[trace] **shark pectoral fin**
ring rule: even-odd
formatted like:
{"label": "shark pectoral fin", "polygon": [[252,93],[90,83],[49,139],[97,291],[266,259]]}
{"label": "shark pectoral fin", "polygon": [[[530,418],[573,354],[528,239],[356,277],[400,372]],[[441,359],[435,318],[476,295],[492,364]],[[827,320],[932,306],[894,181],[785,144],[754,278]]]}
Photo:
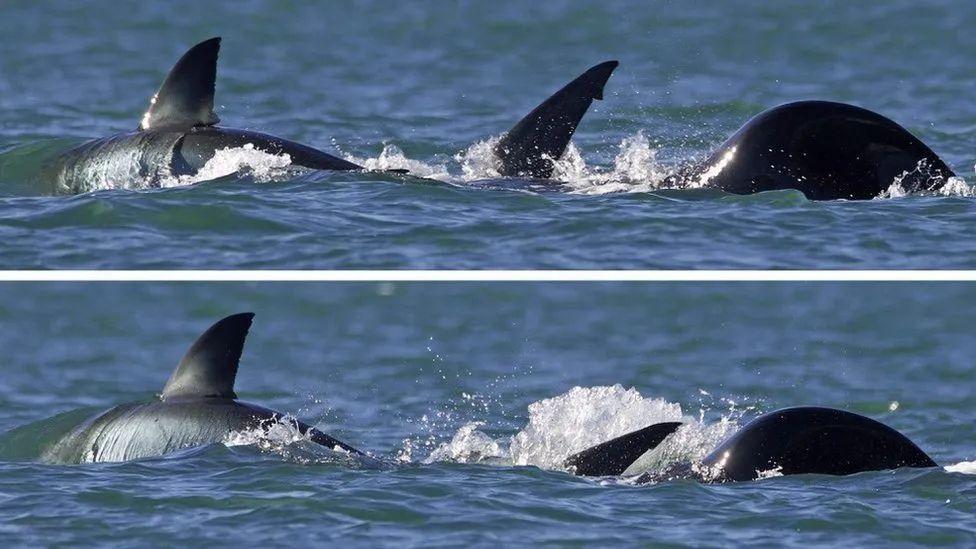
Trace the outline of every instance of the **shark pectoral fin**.
{"label": "shark pectoral fin", "polygon": [[334,438],[315,428],[309,428],[308,433],[312,442],[333,450],[337,448],[349,453],[357,455],[363,455],[363,452],[339,440]]}
{"label": "shark pectoral fin", "polygon": [[253,319],[254,313],[241,313],[224,318],[213,325],[196,340],[187,352],[166,384],[160,397],[164,400],[174,397],[214,397],[235,399],[234,385],[245,340]]}
{"label": "shark pectoral fin", "polygon": [[500,173],[505,176],[525,176],[546,179],[552,175],[554,161],[561,157],[578,125],[594,99],[602,100],[605,85],[619,63],[615,61],[607,61],[591,68],[558,91],[528,114],[503,136],[493,150],[500,163]]}
{"label": "shark pectoral fin", "polygon": [[655,424],[597,445],[568,457],[564,462],[564,466],[572,470],[574,474],[582,476],[609,476],[620,475],[635,461],[646,452],[655,448],[668,436],[677,430],[682,425],[679,421]]}
{"label": "shark pectoral fin", "polygon": [[178,127],[211,126],[220,121],[213,111],[217,60],[221,40],[219,36],[200,43],[188,50],[173,67],[157,92],[150,101],[150,107],[143,116],[139,129],[144,130],[163,127]]}

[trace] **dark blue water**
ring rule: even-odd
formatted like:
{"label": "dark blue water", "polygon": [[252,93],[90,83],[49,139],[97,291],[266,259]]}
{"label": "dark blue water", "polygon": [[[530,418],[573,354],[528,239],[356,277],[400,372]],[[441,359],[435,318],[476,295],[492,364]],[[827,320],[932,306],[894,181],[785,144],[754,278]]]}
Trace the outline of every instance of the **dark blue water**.
{"label": "dark blue water", "polygon": [[[976,204],[970,196],[976,123],[971,98],[976,8],[968,3],[895,1],[878,4],[783,2],[691,3],[620,1],[589,3],[564,0],[527,5],[523,2],[305,3],[268,1],[214,4],[10,2],[2,6],[0,59],[0,265],[15,268],[974,268]],[[815,203],[790,190],[740,198],[715,191],[660,190],[665,174],[704,155],[754,114],[783,102],[812,98],[845,101],[869,108],[898,121],[929,144],[964,180],[944,196],[911,196],[858,203]],[[302,173],[288,167],[288,160],[239,150],[226,153],[197,178],[171,178],[161,190],[138,178],[91,176],[86,194],[56,197],[57,180],[40,172],[51,156],[85,140],[135,128],[151,96],[174,61],[192,44],[214,35],[224,36],[217,83],[217,111],[226,126],[261,130],[308,143],[375,168],[406,168],[414,175]],[[504,132],[540,101],[586,68],[605,59],[620,59],[604,100],[593,105],[556,173],[568,186],[558,194],[539,193],[525,183],[492,179],[485,141]]]}
{"label": "dark blue water", "polygon": [[[712,545],[971,544],[976,540],[972,517],[976,504],[973,362],[973,286],[962,284],[562,284],[550,283],[110,284],[71,283],[0,285],[0,344],[5,356],[0,388],[0,431],[20,430],[0,436],[0,540],[23,543],[170,545],[189,541],[233,545],[344,542],[414,546],[543,542]],[[553,465],[575,449],[643,423],[679,418],[696,426],[661,459],[700,457],[739,424],[764,411],[800,404],[834,406],[868,415],[902,431],[947,468],[870,472],[847,477],[798,476],[719,486],[680,481],[643,486],[575,478]],[[241,439],[163,458],[120,464],[56,465],[37,461],[59,423],[53,415],[80,409],[72,421],[121,402],[154,398],[191,341],[216,318],[241,310],[257,311],[235,388],[241,397],[292,414],[388,462],[385,466],[346,464],[284,438]]]}

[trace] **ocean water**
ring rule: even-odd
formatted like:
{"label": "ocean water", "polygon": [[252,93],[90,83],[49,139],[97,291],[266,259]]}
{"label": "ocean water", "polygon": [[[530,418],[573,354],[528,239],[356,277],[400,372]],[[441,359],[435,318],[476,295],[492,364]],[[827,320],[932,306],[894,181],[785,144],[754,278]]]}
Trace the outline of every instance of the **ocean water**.
{"label": "ocean water", "polygon": [[[101,0],[77,4],[15,1],[0,5],[0,265],[9,268],[368,268],[570,268],[975,268],[976,203],[972,195],[976,118],[971,99],[976,5],[962,2],[734,2],[553,1],[544,3],[451,1],[400,3],[361,1],[317,3],[278,1],[140,3]],[[927,142],[965,180],[943,196],[898,196],[866,202],[811,202],[792,190],[742,197],[715,191],[661,189],[665,174],[704,155],[753,115],[778,103],[811,98],[851,102],[893,118]],[[411,176],[370,173],[307,173],[290,168],[290,160],[239,149],[226,151],[197,178],[169,178],[160,189],[137,177],[93,173],[84,194],[57,197],[57,180],[42,169],[54,155],[88,139],[134,129],[163,76],[187,47],[215,34],[223,36],[217,84],[217,111],[226,126],[260,130],[311,144],[374,168],[409,168]],[[493,178],[487,144],[555,90],[588,67],[606,59],[621,60],[603,101],[594,103],[557,170],[562,189],[550,193],[529,182]]]}
{"label": "ocean water", "polygon": [[[974,425],[972,284],[658,283],[408,283],[196,284],[0,284],[0,346],[6,355],[0,389],[0,538],[4,543],[292,545],[338,541],[360,545],[435,546],[498,543],[752,545],[971,545],[976,539],[976,429]],[[691,424],[689,435],[671,444],[661,460],[699,457],[745,421],[765,411],[802,404],[840,407],[876,418],[908,435],[943,467],[930,469],[871,472],[845,477],[807,475],[721,485],[679,481],[640,486],[616,479],[593,480],[571,476],[557,465],[569,452],[644,424],[678,418]],[[39,459],[60,431],[115,403],[154,398],[191,341],[217,318],[247,309],[257,313],[235,387],[241,397],[296,416],[379,458],[379,462],[352,463],[311,447],[285,432],[265,437],[240,432],[222,443],[156,459],[125,463],[65,465]]]}

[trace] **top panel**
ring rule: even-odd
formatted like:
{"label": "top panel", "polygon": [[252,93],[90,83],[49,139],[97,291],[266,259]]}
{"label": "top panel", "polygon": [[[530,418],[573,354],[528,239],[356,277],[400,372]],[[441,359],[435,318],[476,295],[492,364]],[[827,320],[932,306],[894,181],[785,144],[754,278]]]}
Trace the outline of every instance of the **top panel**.
{"label": "top panel", "polygon": [[523,2],[311,4],[170,2],[119,9],[115,1],[79,5],[37,2],[5,6],[0,29],[0,266],[16,269],[976,269],[976,204],[972,179],[976,116],[971,100],[976,4],[897,1],[869,7],[838,1],[825,4],[747,2],[702,4],[559,1],[527,5]]}

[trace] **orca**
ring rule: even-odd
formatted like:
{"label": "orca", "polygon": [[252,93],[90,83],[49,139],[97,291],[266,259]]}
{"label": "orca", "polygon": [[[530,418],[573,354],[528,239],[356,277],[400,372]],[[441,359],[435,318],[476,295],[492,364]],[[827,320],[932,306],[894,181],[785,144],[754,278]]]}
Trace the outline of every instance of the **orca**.
{"label": "orca", "polygon": [[556,163],[563,154],[580,121],[594,100],[602,100],[605,86],[613,72],[619,65],[619,61],[611,60],[593,66],[541,103],[502,136],[492,150],[498,162],[498,171],[501,176],[540,179],[550,179]]}
{"label": "orca", "polygon": [[239,400],[233,389],[245,340],[253,319],[254,313],[241,313],[226,317],[210,327],[191,346],[155,400],[118,405],[83,422],[53,444],[45,453],[45,460],[72,463],[97,462],[118,462],[162,456],[177,451],[225,441],[231,433],[259,429],[266,430],[276,423],[288,422],[311,441],[329,449],[363,457],[362,452],[300,421],[285,418],[285,414]]}
{"label": "orca", "polygon": [[849,104],[826,101],[800,101],[786,104],[764,111],[750,120],[707,157],[705,161],[680,170],[665,182],[678,187],[689,184],[720,189],[733,194],[749,194],[773,190],[792,189],[800,191],[810,200],[866,200],[881,196],[897,179],[906,192],[936,191],[955,175],[948,165],[920,140],[897,123],[875,112]]}
{"label": "orca", "polygon": [[[816,474],[831,475],[848,475],[862,472],[903,468],[925,468],[938,466],[931,458],[903,434],[871,418],[839,409],[806,406],[788,408],[764,414],[750,422],[722,443],[699,463],[679,463],[659,472],[641,474],[637,479],[638,484],[677,478],[692,478],[704,482],[736,482],[756,480],[771,472],[784,475]],[[656,447],[680,427],[682,423],[671,422],[654,425],[595,446],[566,458],[564,464],[568,470],[582,476],[614,476],[623,474],[640,456]]]}

